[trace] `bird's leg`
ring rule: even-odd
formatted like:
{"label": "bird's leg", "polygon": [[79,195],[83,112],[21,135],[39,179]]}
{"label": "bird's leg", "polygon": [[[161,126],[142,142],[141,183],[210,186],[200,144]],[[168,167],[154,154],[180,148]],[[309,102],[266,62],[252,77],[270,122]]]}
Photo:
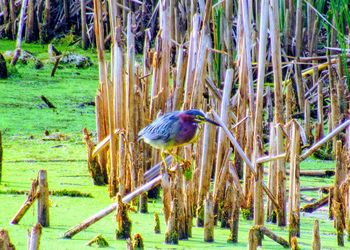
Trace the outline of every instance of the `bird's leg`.
{"label": "bird's leg", "polygon": [[161,158],[166,169],[168,169],[167,163],[165,157],[166,159],[165,154],[165,153],[162,149],[161,154]]}
{"label": "bird's leg", "polygon": [[182,164],[184,165],[186,169],[190,167],[191,166],[191,162],[190,161],[185,159],[176,153],[173,152],[169,153],[169,154],[173,156],[174,159],[177,163]]}

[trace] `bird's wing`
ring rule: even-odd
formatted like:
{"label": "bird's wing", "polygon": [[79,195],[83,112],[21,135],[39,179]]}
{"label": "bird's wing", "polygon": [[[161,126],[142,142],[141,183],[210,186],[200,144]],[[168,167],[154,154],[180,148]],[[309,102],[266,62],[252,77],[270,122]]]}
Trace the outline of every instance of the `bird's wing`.
{"label": "bird's wing", "polygon": [[157,119],[153,122],[144,128],[139,132],[138,137],[140,139],[144,137],[146,137],[151,140],[167,140],[170,136],[172,131],[174,131],[174,126],[176,126],[176,120],[179,118],[173,113],[169,113]]}

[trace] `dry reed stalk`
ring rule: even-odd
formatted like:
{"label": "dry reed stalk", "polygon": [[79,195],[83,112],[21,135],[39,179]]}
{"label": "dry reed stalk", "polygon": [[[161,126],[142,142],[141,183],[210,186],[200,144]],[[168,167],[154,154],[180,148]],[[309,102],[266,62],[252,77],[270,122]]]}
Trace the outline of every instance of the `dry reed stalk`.
{"label": "dry reed stalk", "polygon": [[171,201],[171,202],[169,218],[167,224],[167,230],[165,234],[165,243],[168,244],[178,244],[179,238],[179,224],[177,210],[178,212],[178,202],[177,198],[176,198]]}
{"label": "dry reed stalk", "polygon": [[[228,141],[226,137],[225,138],[225,133],[223,129],[219,128],[218,140],[217,144],[218,146],[216,156],[215,181],[214,179],[214,193],[216,194],[219,187],[218,185],[219,183],[219,174],[221,171],[223,167],[223,159],[225,151],[228,145]],[[228,124],[229,122],[229,104],[230,98],[233,82],[233,69],[228,69],[226,72],[224,88],[223,95],[223,99],[221,103],[221,114],[220,118],[223,123]]]}
{"label": "dry reed stalk", "polygon": [[83,135],[87,149],[87,158],[89,175],[92,177],[94,186],[95,185],[104,185],[108,183],[106,169],[101,166],[97,158],[97,154],[95,153],[94,155],[95,148],[94,144],[90,138],[89,132],[88,132],[86,128],[84,128],[83,131]]}
{"label": "dry reed stalk", "polygon": [[344,177],[346,176],[345,170],[343,169],[345,164],[343,154],[343,148],[342,141],[338,140],[336,143],[336,163],[335,182],[333,192],[333,197],[332,206],[334,217],[334,226],[336,230],[338,247],[339,246],[344,246],[344,239],[345,219],[344,208],[342,202],[342,194],[340,188],[341,183],[344,181]]}
{"label": "dry reed stalk", "polygon": [[233,36],[232,32],[233,20],[233,11],[234,7],[233,1],[225,1],[225,13],[224,11],[225,17],[225,26],[224,39],[226,47],[227,54],[228,54],[227,58],[227,62],[228,68],[233,68],[234,64],[233,56],[234,46],[232,40],[232,36]]}
{"label": "dry reed stalk", "polygon": [[[108,105],[109,104],[107,96],[108,87],[107,82],[107,72],[105,60],[104,49],[104,34],[100,0],[94,0],[94,27],[96,39],[96,46],[98,55],[99,75],[99,84],[100,82],[98,93],[96,97],[96,112],[97,136],[99,142],[103,140],[107,135],[110,130],[109,126]],[[99,155],[99,161],[101,166],[107,169],[107,150],[103,150]],[[109,144],[113,143],[111,139]],[[110,172],[109,177],[110,179]],[[112,195],[112,193],[109,194]]]}
{"label": "dry reed stalk", "polygon": [[286,93],[286,102],[285,106],[286,108],[285,114],[286,112],[286,121],[290,121],[292,119],[293,109],[293,90],[292,83],[288,84],[286,88],[287,88]]}
{"label": "dry reed stalk", "polygon": [[214,240],[214,207],[213,198],[211,194],[211,193],[208,192],[206,199],[204,201],[204,241],[207,242],[213,242]]}
{"label": "dry reed stalk", "polygon": [[[147,204],[148,197],[147,192],[140,194],[139,207],[139,212],[142,213],[147,213],[148,211],[148,202]],[[144,173],[143,168],[140,168],[138,174],[138,186],[141,186],[145,184],[144,175]]]}
{"label": "dry reed stalk", "polygon": [[192,220],[194,216],[193,211],[194,203],[193,188],[192,181],[188,180],[186,180],[185,183],[185,194],[186,192],[185,199],[185,204],[187,205],[186,209],[187,229],[188,237],[192,237]]}
{"label": "dry reed stalk", "polygon": [[291,130],[291,134],[290,159],[290,173],[289,200],[288,204],[289,220],[289,237],[290,243],[292,238],[296,236],[299,237],[300,235],[300,179],[299,181],[300,175],[299,155],[300,153],[300,131],[299,124],[294,120],[292,120]]}
{"label": "dry reed stalk", "polygon": [[[251,42],[251,16],[248,10],[248,7],[251,7],[251,3],[249,3],[246,1],[241,0],[240,5],[242,13],[243,28],[244,42],[245,43],[243,56],[247,57],[245,63],[246,61],[247,72],[246,70],[247,75],[248,93],[249,113],[253,117],[255,117],[254,94],[253,75],[252,71],[252,67]],[[258,26],[260,27],[260,35],[263,33],[262,28],[262,26]],[[267,22],[264,24],[266,25],[263,29],[267,28]],[[263,10],[261,10],[261,13],[263,13]],[[248,140],[249,144],[251,140]],[[266,5],[266,10],[268,10],[267,7]],[[263,17],[260,18],[263,19]]]}
{"label": "dry reed stalk", "polygon": [[234,207],[233,194],[236,192],[232,184],[228,179],[228,170],[227,173],[225,177],[224,177],[227,181],[223,184],[225,184],[224,191],[224,195],[222,199],[220,200],[223,205],[222,206],[222,210],[220,216],[220,223],[221,221],[220,227],[223,228],[230,228],[232,223],[231,220],[233,205]]}
{"label": "dry reed stalk", "polygon": [[304,109],[305,107],[304,116],[304,128],[307,140],[310,145],[312,144],[312,139],[311,122],[310,106],[310,102],[307,100],[305,100]]}
{"label": "dry reed stalk", "polygon": [[40,241],[42,230],[42,226],[39,222],[32,227],[32,230],[29,235],[29,241],[28,250],[39,250],[40,248]]}
{"label": "dry reed stalk", "polygon": [[314,221],[313,233],[312,250],[321,250],[321,242],[319,228],[319,221],[317,220]]}
{"label": "dry reed stalk", "polygon": [[[277,196],[277,165],[275,161],[271,161],[269,164],[268,177],[268,184],[267,184],[272,193],[276,196]],[[269,155],[276,155],[276,146],[275,137],[276,131],[275,124],[272,122],[270,125],[269,147]],[[272,221],[270,222],[276,223],[276,219],[274,215],[274,212],[275,208],[271,200],[269,198],[267,201],[267,209],[266,213],[267,221]]]}
{"label": "dry reed stalk", "polygon": [[11,64],[12,66],[16,65],[16,63],[19,57],[21,52],[22,36],[24,27],[26,11],[28,0],[23,0],[22,2],[21,9],[19,17],[18,29],[16,45],[16,49],[14,53],[13,60],[12,58]]}
{"label": "dry reed stalk", "polygon": [[[216,137],[216,128],[210,124],[206,123],[204,126],[203,139],[201,158],[201,166],[199,182],[199,190],[197,202],[197,226],[203,226],[203,220],[204,218],[200,215],[203,211],[204,207],[203,206],[203,202],[206,194],[209,192],[211,176],[213,165],[214,164],[215,150],[216,146],[214,142]],[[207,114],[207,117],[212,118],[211,114]]]}
{"label": "dry reed stalk", "polygon": [[176,81],[176,84],[174,93],[173,104],[173,110],[180,110],[182,105],[183,98],[184,92],[184,83],[186,75],[187,63],[187,54],[184,50],[184,46],[182,45],[181,45],[178,50],[178,56],[176,66],[176,73],[177,71],[175,83]]}
{"label": "dry reed stalk", "polygon": [[[338,126],[340,121],[340,110],[338,101],[338,97],[337,86],[339,83],[336,82],[336,78],[331,64],[330,61],[330,57],[329,54],[327,59],[328,61],[329,82],[329,88],[331,103],[331,113],[330,111],[331,116],[332,128],[334,128]],[[335,150],[336,146],[336,138],[333,138],[332,143],[332,147],[333,151]]]}
{"label": "dry reed stalk", "polygon": [[[256,160],[262,153],[262,143],[261,139],[263,135],[263,95],[264,87],[265,69],[266,55],[267,37],[268,17],[269,11],[268,4],[268,0],[263,0],[261,3],[260,35],[259,41],[258,72],[257,84],[256,99],[256,104],[254,114],[253,145],[253,161],[255,165],[257,175],[256,176],[254,186],[254,225],[264,225],[264,211],[262,183],[263,179],[263,164],[256,164]],[[260,245],[261,239],[258,239],[258,245]]]}
{"label": "dry reed stalk", "polygon": [[139,154],[139,149],[137,141],[137,134],[140,129],[137,123],[138,105],[137,106],[138,101],[136,98],[135,88],[136,84],[136,80],[135,73],[136,75],[135,64],[135,35],[132,29],[132,26],[135,25],[135,18],[129,11],[128,15],[127,26],[127,52],[126,63],[127,61],[126,70],[126,77],[125,81],[127,86],[126,89],[126,102],[128,105],[126,112],[126,124],[128,124],[128,140],[130,152],[130,157],[129,168],[131,175],[131,192],[137,187],[137,175],[139,168],[138,162]]}
{"label": "dry reed stalk", "polygon": [[129,205],[124,203],[123,202],[120,193],[118,193],[117,196],[117,202],[115,218],[118,225],[116,231],[115,230],[116,235],[116,239],[126,239],[130,238],[131,234],[132,223],[128,215]]}
{"label": "dry reed stalk", "polygon": [[161,40],[161,50],[160,75],[160,79],[159,77],[160,85],[159,83],[160,89],[160,101],[163,112],[170,111],[170,107],[166,107],[167,99],[169,96],[169,81],[170,71],[169,73],[170,65],[170,59],[171,53],[170,49],[171,47],[170,43],[171,39],[171,16],[172,9],[170,9],[170,5],[169,0],[161,0],[159,8],[159,19],[161,34],[160,32]]}
{"label": "dry reed stalk", "polygon": [[177,210],[178,208],[177,214],[177,218],[179,225],[179,230],[178,232],[180,241],[181,240],[188,239],[188,230],[186,214],[186,210],[187,208],[185,202],[184,178],[183,168],[180,165],[176,170],[176,174],[174,184],[175,188],[173,190],[176,194],[175,193],[176,198],[178,201],[178,205]]}
{"label": "dry reed stalk", "polygon": [[85,51],[88,47],[89,43],[87,31],[86,11],[86,1],[82,0],[80,0],[80,5],[81,9],[80,14],[81,12],[81,46]]}
{"label": "dry reed stalk", "polygon": [[193,91],[193,85],[195,74],[197,57],[199,46],[199,39],[200,21],[200,16],[197,14],[195,14],[192,19],[192,23],[191,30],[189,46],[188,51],[188,55],[187,68],[185,81],[184,98],[183,109],[190,109],[191,95]]}
{"label": "dry reed stalk", "polygon": [[38,23],[37,21],[36,10],[35,6],[36,2],[35,0],[28,0],[27,13],[26,25],[25,32],[25,41],[28,43],[37,40]]}
{"label": "dry reed stalk", "polygon": [[298,103],[301,111],[304,110],[304,85],[301,73],[301,68],[299,63],[299,59],[301,55],[302,48],[303,30],[302,32],[303,26],[303,22],[302,5],[303,1],[301,0],[297,0],[296,7],[296,14],[295,35],[295,40],[296,44],[295,53],[295,62],[296,60],[295,69],[295,77],[297,88]]}
{"label": "dry reed stalk", "polygon": [[39,223],[44,227],[49,227],[49,192],[47,178],[47,174],[46,170],[40,170],[38,176],[38,188],[39,186],[38,195],[38,223]]}
{"label": "dry reed stalk", "polygon": [[15,250],[15,246],[11,243],[9,235],[7,230],[3,229],[0,229],[0,249],[9,250]]}
{"label": "dry reed stalk", "polygon": [[151,89],[150,106],[150,118],[152,121],[155,117],[156,118],[159,107],[159,94],[158,96],[160,89],[160,71],[161,51],[161,39],[159,35],[156,37],[155,50],[155,51],[153,55],[152,64],[153,69],[152,74],[152,85]]}
{"label": "dry reed stalk", "polygon": [[162,202],[163,200],[163,209],[164,213],[165,221],[167,224],[169,222],[169,218],[171,213],[171,196],[172,198],[171,191],[171,186],[170,177],[167,171],[166,170],[166,166],[165,168],[163,165],[161,177],[162,176],[161,184],[163,191]]}
{"label": "dry reed stalk", "polygon": [[[271,38],[271,54],[273,67],[274,77],[275,120],[275,123],[283,125],[284,124],[283,109],[282,77],[281,62],[281,48],[279,24],[279,5],[277,0],[274,0],[271,2],[269,15],[270,19],[269,26],[270,24]],[[277,197],[280,209],[278,209],[277,216],[277,222],[280,227],[286,225],[286,202],[285,195],[286,189],[285,178],[286,172],[284,159],[278,159],[277,162],[277,169],[278,175],[277,180],[278,184],[277,189]],[[277,154],[282,154],[284,150],[282,132],[279,127],[276,132],[276,142]]]}
{"label": "dry reed stalk", "polygon": [[240,195],[243,193],[236,188],[232,194],[232,204],[233,204],[231,216],[230,221],[230,235],[227,241],[229,242],[236,243],[238,242],[238,236],[239,230],[238,232],[239,226],[240,206],[241,206]]}
{"label": "dry reed stalk", "polygon": [[17,212],[13,218],[12,218],[10,223],[13,224],[18,224],[22,217],[23,217],[30,207],[34,202],[36,198],[38,198],[39,193],[37,191],[38,184],[38,180],[36,179],[37,180],[33,180],[32,184],[31,189],[29,192],[26,200],[19,210]]}

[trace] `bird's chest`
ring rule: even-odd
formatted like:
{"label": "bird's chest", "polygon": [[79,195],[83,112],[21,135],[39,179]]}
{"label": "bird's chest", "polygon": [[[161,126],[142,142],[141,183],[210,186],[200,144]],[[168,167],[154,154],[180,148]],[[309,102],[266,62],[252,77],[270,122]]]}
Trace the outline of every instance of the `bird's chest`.
{"label": "bird's chest", "polygon": [[185,143],[193,141],[196,137],[199,131],[199,130],[196,123],[190,122],[188,122],[181,125],[178,133],[176,137],[175,141],[179,144]]}

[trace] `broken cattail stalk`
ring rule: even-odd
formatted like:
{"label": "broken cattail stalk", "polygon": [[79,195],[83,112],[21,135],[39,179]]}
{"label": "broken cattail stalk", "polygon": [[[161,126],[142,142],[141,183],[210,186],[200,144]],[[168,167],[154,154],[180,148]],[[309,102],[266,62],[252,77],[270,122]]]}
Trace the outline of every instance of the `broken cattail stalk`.
{"label": "broken cattail stalk", "polygon": [[314,221],[313,233],[312,250],[321,250],[321,244],[319,228],[319,221],[317,220]]}
{"label": "broken cattail stalk", "polygon": [[47,174],[46,170],[40,170],[38,176],[38,181],[39,189],[38,194],[39,192],[38,205],[38,223],[39,223],[44,227],[48,227],[50,223],[49,222],[49,192],[47,178]]}
{"label": "broken cattail stalk", "polygon": [[211,193],[208,193],[206,198],[204,201],[204,241],[207,242],[213,242],[214,240],[214,207],[213,198]]}
{"label": "broken cattail stalk", "polygon": [[294,120],[292,120],[291,135],[290,158],[290,178],[288,210],[289,214],[289,240],[291,241],[293,237],[297,236],[298,238],[300,235],[300,179],[299,181],[300,175],[300,164],[299,160],[300,146],[300,127],[298,123]]}
{"label": "broken cattail stalk", "polygon": [[20,55],[21,51],[22,37],[25,21],[26,9],[28,1],[29,0],[23,0],[22,2],[20,14],[19,18],[18,29],[17,37],[16,48],[13,58],[11,62],[11,65],[16,65],[16,63]]}
{"label": "broken cattail stalk", "polygon": [[96,236],[88,242],[85,244],[88,246],[92,246],[92,244],[96,243],[98,247],[108,247],[109,245],[105,238],[100,234]]}
{"label": "broken cattail stalk", "polygon": [[15,246],[11,243],[9,235],[7,230],[3,229],[0,229],[0,249],[9,250],[15,250]]}
{"label": "broken cattail stalk", "polygon": [[11,224],[18,224],[21,219],[25,214],[30,207],[38,196],[39,194],[37,191],[38,184],[38,180],[36,179],[37,180],[33,180],[32,184],[31,189],[28,194],[27,200],[24,203],[13,218],[12,217]]}
{"label": "broken cattail stalk", "polygon": [[107,173],[105,172],[105,168],[101,167],[99,162],[97,158],[97,153],[94,157],[93,154],[94,149],[95,151],[94,145],[86,128],[83,129],[83,134],[84,138],[87,148],[87,153],[88,169],[89,173],[93,180],[93,184],[96,185],[104,185],[106,184],[108,180]]}
{"label": "broken cattail stalk", "polygon": [[232,204],[233,204],[231,217],[230,228],[230,235],[227,241],[229,242],[236,243],[238,242],[238,236],[239,230],[238,232],[239,226],[239,219],[241,202],[240,199],[240,194],[242,194],[242,191],[239,192],[236,188],[232,194]]}
{"label": "broken cattail stalk", "polygon": [[300,209],[301,212],[304,212],[311,213],[320,208],[323,206],[324,206],[328,204],[328,199],[329,199],[328,195],[320,199],[314,203],[305,205],[305,206]]}
{"label": "broken cattail stalk", "polygon": [[336,230],[338,247],[339,246],[344,246],[344,236],[345,222],[344,209],[342,201],[342,196],[340,188],[340,186],[345,176],[343,168],[346,164],[344,160],[343,154],[343,150],[342,141],[338,140],[336,143],[336,166],[335,179],[335,183],[333,191],[333,196],[332,207],[334,215],[334,225]]}
{"label": "broken cattail stalk", "polygon": [[116,239],[126,239],[130,238],[131,234],[131,230],[132,224],[131,220],[129,218],[128,213],[129,205],[124,203],[123,202],[120,194],[118,192],[117,197],[116,217],[117,225],[118,223],[118,227],[116,230]]}
{"label": "broken cattail stalk", "polygon": [[178,208],[177,210],[178,202],[177,198],[176,198],[171,201],[171,209],[169,218],[167,224],[167,230],[165,234],[165,243],[168,244],[178,244],[179,238],[179,234],[178,229],[179,227],[177,215]]}
{"label": "broken cattail stalk", "polygon": [[167,223],[168,223],[170,215],[171,215],[171,202],[172,198],[171,193],[171,186],[170,177],[167,171],[165,166],[163,166],[162,172],[161,177],[162,175],[161,184],[163,191],[162,202],[163,200],[163,210],[166,224]]}
{"label": "broken cattail stalk", "polygon": [[132,241],[133,249],[138,250],[143,250],[144,248],[143,238],[142,238],[141,234],[137,233],[133,236],[133,243]]}
{"label": "broken cattail stalk", "polygon": [[160,221],[158,213],[155,212],[154,215],[154,221],[155,225],[154,227],[154,231],[156,234],[160,234],[161,233],[160,226]]}
{"label": "broken cattail stalk", "polygon": [[30,236],[28,250],[39,250],[40,248],[40,239],[42,231],[42,225],[39,223],[38,223],[34,225],[30,234]]}

